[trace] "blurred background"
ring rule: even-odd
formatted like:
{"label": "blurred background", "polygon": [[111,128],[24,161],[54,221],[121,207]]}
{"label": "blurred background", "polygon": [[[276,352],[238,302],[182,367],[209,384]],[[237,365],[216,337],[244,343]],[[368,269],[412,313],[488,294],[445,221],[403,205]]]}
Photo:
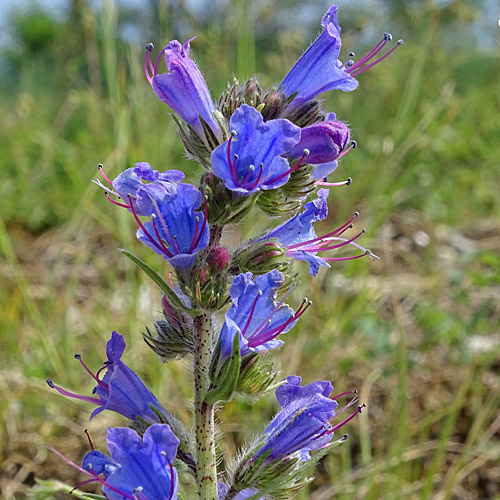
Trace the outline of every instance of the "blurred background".
{"label": "blurred background", "polygon": [[[339,1],[344,60],[352,50],[361,57],[388,31],[407,42],[381,64],[360,76],[356,92],[327,94],[324,106],[350,125],[359,147],[344,158],[331,180],[354,179],[351,186],[330,189],[330,216],[323,231],[340,226],[355,210],[362,212],[358,224],[368,230],[363,243],[383,258],[379,261],[339,262],[313,279],[299,265],[302,283],[289,302],[296,308],[304,295],[313,300],[313,306],[286,339],[285,347],[272,353],[284,375],[300,374],[306,382],[329,378],[339,392],[357,387],[369,408],[348,427],[350,439],[322,461],[314,482],[296,499],[500,499],[500,188],[500,37],[498,1],[475,0]],[[123,359],[138,372],[170,410],[189,423],[191,391],[187,361],[162,365],[141,340],[140,332],[160,317],[160,291],[116,249],[124,246],[162,271],[162,265],[149,249],[137,243],[132,218],[109,204],[91,181],[102,161],[110,178],[137,161],[149,161],[155,169],[181,168],[195,184],[201,171],[185,158],[167,107],[157,100],[142,72],[144,45],[152,40],[158,51],[175,37],[182,41],[196,35],[191,51],[216,98],[231,78],[259,74],[263,84],[278,83],[316,35],[330,1],[157,0],[47,0],[40,2],[1,2],[0,75],[0,200],[0,442],[0,498],[63,499],[68,489],[85,478],[46,449],[48,442],[77,463],[89,448],[83,429],[88,428],[96,447],[104,450],[106,426],[124,424],[122,417],[103,414],[89,423],[90,405],[66,399],[46,386],[47,377],[73,391],[88,395],[93,383],[72,356],[78,351],[90,367],[99,368],[112,329],[125,336],[128,346]],[[277,408],[272,393],[257,402],[234,400],[220,413],[224,457],[230,456],[249,438],[262,431]],[[231,230],[234,242],[255,234],[255,223],[267,228],[270,222],[255,210],[250,221]]]}

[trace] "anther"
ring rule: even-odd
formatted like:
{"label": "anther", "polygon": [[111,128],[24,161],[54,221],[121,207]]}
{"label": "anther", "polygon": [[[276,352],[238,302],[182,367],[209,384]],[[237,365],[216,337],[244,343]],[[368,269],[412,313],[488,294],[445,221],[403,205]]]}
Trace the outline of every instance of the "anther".
{"label": "anther", "polygon": [[355,61],[351,59],[347,61],[346,66],[349,67],[353,66],[355,63]]}
{"label": "anther", "polygon": [[399,41],[398,39],[397,45],[399,46],[403,44],[404,42],[403,38],[402,40],[401,38]]}
{"label": "anther", "polygon": [[347,439],[349,438],[349,435],[348,434],[344,434],[339,440],[340,442],[344,442],[348,440]]}
{"label": "anther", "polygon": [[310,154],[310,150],[306,148],[303,150],[303,154],[306,156]]}
{"label": "anther", "polygon": [[55,384],[53,383],[52,379],[48,378],[46,379],[46,383],[47,383],[49,387],[54,389],[55,388]]}
{"label": "anther", "polygon": [[348,55],[351,57],[355,57],[355,54],[352,50]]}
{"label": "anther", "polygon": [[77,353],[75,354],[74,355],[74,359],[81,360],[81,355]]}
{"label": "anther", "polygon": [[152,52],[154,50],[154,46],[153,43],[148,43],[145,48],[146,48],[147,51]]}
{"label": "anther", "polygon": [[346,182],[346,185],[349,186],[352,182],[352,178],[350,177],[349,177]]}
{"label": "anther", "polygon": [[353,215],[355,216],[353,217],[358,217],[360,215],[358,211],[357,211],[356,212],[355,211]]}
{"label": "anther", "polygon": [[353,149],[356,148],[357,148],[357,141],[353,140],[351,141],[351,145]]}
{"label": "anther", "polygon": [[385,32],[384,35],[384,40],[389,41],[393,40],[392,39],[392,34],[387,32]]}

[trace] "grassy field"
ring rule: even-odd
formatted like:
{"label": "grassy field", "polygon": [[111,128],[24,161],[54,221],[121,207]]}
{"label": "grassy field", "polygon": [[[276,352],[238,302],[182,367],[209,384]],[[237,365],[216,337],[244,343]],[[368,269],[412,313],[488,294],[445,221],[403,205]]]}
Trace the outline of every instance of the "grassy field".
{"label": "grassy field", "polygon": [[[478,45],[468,28],[482,16],[472,3],[455,1],[439,9],[431,2],[416,2],[406,9],[393,2],[375,16],[340,3],[344,53],[354,50],[361,56],[385,29],[407,40],[386,62],[361,76],[358,91],[326,96],[325,106],[349,123],[360,147],[343,158],[335,179],[353,178],[352,186],[331,189],[329,221],[322,228],[340,225],[355,209],[361,211],[360,226],[367,227],[366,243],[382,261],[339,263],[313,280],[298,266],[303,284],[294,291],[292,305],[307,295],[314,303],[306,318],[287,336],[285,347],[271,354],[282,367],[282,375],[300,374],[306,382],[328,378],[340,390],[357,387],[369,408],[349,428],[350,439],[322,462],[315,481],[296,500],[500,499],[500,167],[500,59],[498,47],[500,29],[493,36],[493,45]],[[157,169],[182,168],[194,183],[199,175],[196,164],[186,160],[166,107],[157,101],[142,73],[142,46],[119,28],[131,24],[131,14],[106,1],[98,15],[82,0],[74,1],[65,21],[35,10],[13,20],[19,43],[3,48],[4,69],[0,75],[0,166],[3,181],[0,185],[0,353],[0,497],[37,499],[68,498],[59,482],[33,486],[36,479],[55,479],[73,486],[83,478],[46,449],[47,442],[78,463],[88,447],[83,431],[87,427],[95,443],[103,443],[107,425],[124,425],[119,416],[103,415],[88,423],[89,405],[64,399],[46,386],[45,378],[85,394],[93,384],[72,357],[78,351],[92,368],[102,363],[105,343],[114,329],[127,339],[126,362],[138,372],[173,413],[189,423],[191,389],[185,362],[162,365],[141,341],[140,333],[159,316],[159,290],[116,250],[124,246],[162,270],[152,252],[135,241],[133,220],[107,203],[99,190],[89,182],[101,161],[111,176],[138,161],[148,161]],[[191,48],[215,96],[221,93],[227,79],[259,73],[264,83],[279,81],[311,40],[324,10],[324,2],[301,2],[316,12],[313,32],[300,25],[301,16],[290,16],[287,4],[252,11],[247,2],[234,0],[217,16],[198,19],[179,6],[175,23],[170,8],[160,9],[144,35],[160,46],[172,38],[198,34]],[[224,456],[234,453],[248,438],[262,431],[277,408],[272,394],[256,403],[235,399],[220,414]],[[256,209],[251,219],[231,231],[233,243],[254,233],[255,223],[270,224]]]}

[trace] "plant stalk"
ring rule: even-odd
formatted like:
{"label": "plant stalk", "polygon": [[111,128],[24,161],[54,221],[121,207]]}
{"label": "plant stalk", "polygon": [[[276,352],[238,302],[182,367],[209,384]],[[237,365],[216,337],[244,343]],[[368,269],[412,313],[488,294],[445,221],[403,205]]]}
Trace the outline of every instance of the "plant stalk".
{"label": "plant stalk", "polygon": [[214,426],[214,407],[204,401],[205,395],[209,387],[209,377],[208,373],[212,352],[212,335],[210,315],[205,313],[194,319],[194,372],[195,412],[195,429],[197,464],[197,480],[199,499],[204,500],[217,500],[217,477]]}

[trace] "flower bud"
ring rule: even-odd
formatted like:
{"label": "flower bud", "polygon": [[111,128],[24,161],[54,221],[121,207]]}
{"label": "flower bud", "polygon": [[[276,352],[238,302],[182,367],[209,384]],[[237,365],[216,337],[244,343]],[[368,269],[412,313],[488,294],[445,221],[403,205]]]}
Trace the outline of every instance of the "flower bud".
{"label": "flower bud", "polygon": [[286,256],[286,250],[280,244],[273,240],[267,240],[265,241],[250,241],[243,244],[233,255],[232,264],[230,271],[232,274],[250,272],[255,275],[262,275],[275,269],[287,275],[291,273],[291,261]]}
{"label": "flower bud", "polygon": [[160,357],[163,362],[184,357],[187,354],[191,353],[193,349],[193,320],[191,316],[173,306],[166,296],[163,296],[162,303],[165,320],[159,320],[154,323],[155,333],[146,327],[147,333],[143,333],[144,339],[150,348]]}

